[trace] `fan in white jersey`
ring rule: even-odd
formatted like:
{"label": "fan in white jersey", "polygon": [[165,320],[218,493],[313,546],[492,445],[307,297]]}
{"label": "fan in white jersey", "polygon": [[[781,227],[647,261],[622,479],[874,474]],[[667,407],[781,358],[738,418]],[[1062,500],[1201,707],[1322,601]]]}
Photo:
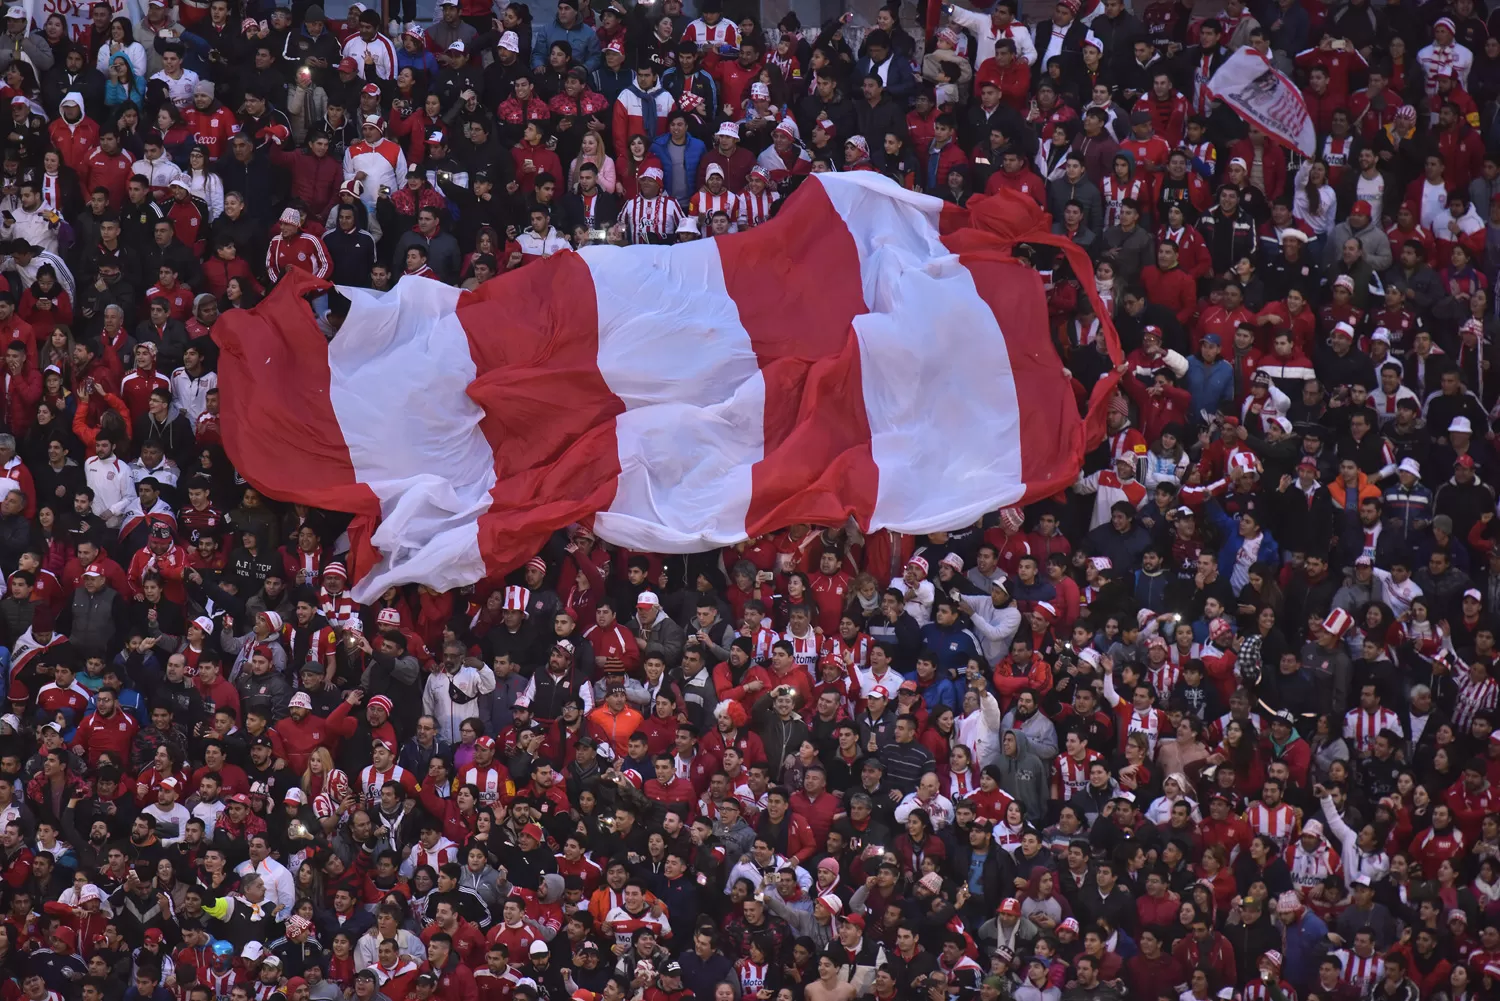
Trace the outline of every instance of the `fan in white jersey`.
{"label": "fan in white jersey", "polygon": [[395,782],[401,786],[408,796],[415,797],[417,792],[417,782],[415,777],[403,767],[395,763],[395,748],[387,741],[377,739],[372,742],[371,764],[360,771],[358,778],[358,790],[367,809],[376,808],[380,802],[381,790],[387,782]]}
{"label": "fan in white jersey", "polygon": [[1328,876],[1341,873],[1342,865],[1340,857],[1324,836],[1322,823],[1315,819],[1310,819],[1304,824],[1299,838],[1285,849],[1284,858],[1291,873],[1293,884],[1303,892],[1323,883]]}
{"label": "fan in white jersey", "polygon": [[1365,757],[1372,751],[1376,737],[1386,731],[1394,732],[1397,744],[1405,734],[1398,715],[1393,711],[1382,706],[1378,686],[1372,683],[1361,685],[1358,706],[1345,714],[1343,736],[1357,757]]}
{"label": "fan in white jersey", "polygon": [[746,182],[745,190],[740,194],[739,203],[740,216],[736,221],[737,228],[744,229],[760,225],[770,218],[773,205],[779,200],[780,194],[771,187],[770,173],[763,167],[758,165],[751,170]]}
{"label": "fan in white jersey", "polygon": [[1383,958],[1376,952],[1373,933],[1369,931],[1360,931],[1355,934],[1352,948],[1337,949],[1330,954],[1341,963],[1341,980],[1354,988],[1361,997],[1366,997],[1381,977],[1383,970]]}
{"label": "fan in white jersey", "polygon": [[644,927],[653,930],[659,940],[671,935],[671,925],[659,901],[648,905],[641,887],[633,881],[625,886],[620,904],[610,910],[606,916],[605,921],[612,931],[616,944],[628,950],[635,931]]}
{"label": "fan in white jersey", "polygon": [[1271,991],[1273,987],[1279,991],[1283,1001],[1296,1001],[1297,994],[1293,987],[1281,977],[1282,953],[1276,950],[1269,950],[1260,956],[1257,963],[1262,976],[1258,979],[1252,979],[1235,995],[1236,1001],[1272,1001]]}
{"label": "fan in white jersey", "polygon": [[664,244],[673,241],[683,214],[677,202],[662,191],[664,174],[660,167],[645,168],[638,180],[639,194],[625,206],[620,218],[628,241],[633,244]]}

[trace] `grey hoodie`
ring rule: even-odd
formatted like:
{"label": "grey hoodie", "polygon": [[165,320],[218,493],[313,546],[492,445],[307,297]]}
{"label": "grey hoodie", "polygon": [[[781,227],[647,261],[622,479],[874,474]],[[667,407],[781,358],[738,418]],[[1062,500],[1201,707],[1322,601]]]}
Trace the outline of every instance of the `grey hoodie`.
{"label": "grey hoodie", "polygon": [[1030,741],[1030,750],[1046,763],[1050,762],[1059,752],[1058,734],[1054,723],[1039,710],[1018,724],[1016,709],[1012,708],[1004,716],[1001,726],[1001,732],[1015,728],[1026,735]]}
{"label": "grey hoodie", "polygon": [[1013,728],[1007,732],[1015,735],[1017,752],[1014,758],[1004,753],[1004,744],[1002,735],[1002,754],[996,766],[1001,774],[1000,787],[1023,804],[1027,817],[1040,818],[1045,816],[1048,803],[1049,789],[1049,771],[1043,760],[1032,748],[1031,739],[1021,730]]}
{"label": "grey hoodie", "polygon": [[713,825],[714,834],[725,847],[727,857],[733,860],[748,852],[755,839],[755,831],[740,817],[732,828],[726,828],[721,821],[716,820]]}
{"label": "grey hoodie", "polygon": [[1373,576],[1368,584],[1360,584],[1351,572],[1347,575],[1343,585],[1333,597],[1332,607],[1343,609],[1352,613],[1378,598],[1377,589],[1379,585],[1378,579]]}

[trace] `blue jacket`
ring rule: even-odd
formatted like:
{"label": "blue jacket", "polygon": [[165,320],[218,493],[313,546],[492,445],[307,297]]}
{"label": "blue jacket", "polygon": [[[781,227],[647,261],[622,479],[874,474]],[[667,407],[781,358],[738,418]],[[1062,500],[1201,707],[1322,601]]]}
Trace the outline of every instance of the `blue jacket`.
{"label": "blue jacket", "polygon": [[623,66],[617,71],[612,71],[606,66],[602,65],[594,72],[594,89],[608,100],[612,104],[626,87],[635,82],[635,73],[627,66]]}
{"label": "blue jacket", "polygon": [[674,67],[665,71],[661,77],[661,86],[672,93],[679,99],[684,91],[693,89],[696,84],[701,83],[705,85],[712,96],[712,107],[718,108],[718,82],[704,69],[697,69],[691,78],[684,79],[680,70]]}
{"label": "blue jacket", "polygon": [[1148,574],[1143,570],[1137,569],[1134,574],[1134,598],[1141,608],[1159,610],[1166,607],[1166,589],[1174,575],[1164,568],[1154,576]]}
{"label": "blue jacket", "polygon": [[[689,193],[689,197],[697,191],[697,173],[700,160],[707,152],[707,146],[699,139],[689,133],[686,137],[684,156],[684,164],[687,174],[686,188]],[[674,165],[668,150],[671,139],[670,132],[656,138],[651,145],[651,153],[660,159],[664,175],[663,191],[670,195],[673,190],[674,176]]]}
{"label": "blue jacket", "polygon": [[1433,516],[1432,491],[1419,481],[1409,490],[1397,483],[1385,490],[1384,497],[1384,515],[1386,522],[1400,521],[1401,538],[1415,537],[1419,530],[1416,522],[1429,522]]}
{"label": "blue jacket", "polygon": [[1325,940],[1329,929],[1323,920],[1309,911],[1304,911],[1301,918],[1285,929],[1285,936],[1282,973],[1284,978],[1300,991],[1306,991],[1315,980],[1317,973],[1317,966],[1325,951]]}
{"label": "blue jacket", "polygon": [[410,68],[415,72],[419,71],[427,74],[428,79],[437,76],[439,68],[434,55],[425,49],[415,54],[407,52],[402,45],[397,50],[397,61],[396,72],[404,68]]}
{"label": "blue jacket", "polygon": [[925,686],[919,679],[914,679],[926,708],[930,714],[935,714],[939,706],[945,706],[960,714],[962,713],[962,700],[960,692],[954,682],[942,676],[942,669],[939,668],[938,676],[930,683]]}
{"label": "blue jacket", "polygon": [[[922,627],[921,634],[923,645],[935,652],[939,678],[946,678],[964,673],[969,657],[982,656],[978,639],[972,631],[956,623],[947,627],[941,626],[934,622],[930,622]],[[961,708],[961,704],[953,707]]]}
{"label": "blue jacket", "polygon": [[[1203,507],[1212,521],[1226,538],[1219,553],[1219,572],[1227,581],[1231,576],[1235,567],[1238,554],[1244,543],[1244,539],[1239,533],[1238,520],[1228,515],[1216,501],[1211,501]],[[1262,526],[1262,540],[1256,561],[1275,567],[1280,567],[1279,548],[1270,533]]]}
{"label": "blue jacket", "polygon": [[1036,580],[1030,587],[1026,585],[1017,577],[1012,577],[1007,584],[1013,599],[1018,602],[1054,601],[1057,596],[1055,586],[1039,574]]}
{"label": "blue jacket", "polygon": [[1233,399],[1234,368],[1222,357],[1210,367],[1204,364],[1200,357],[1194,356],[1188,360],[1188,369],[1182,385],[1192,395],[1191,416],[1196,420],[1199,413],[1204,410],[1215,413],[1223,401]]}
{"label": "blue jacket", "polygon": [[[904,106],[916,92],[917,82],[908,60],[893,53],[888,60],[885,90],[898,105]],[[873,65],[871,58],[867,56],[859,60],[851,85],[857,89],[864,76],[871,72]]]}
{"label": "blue jacket", "polygon": [[555,20],[536,29],[533,36],[532,59],[533,70],[544,66],[552,44],[564,40],[570,44],[573,61],[591,71],[598,69],[601,59],[601,53],[597,35],[594,30],[580,21],[571,29],[565,29]]}

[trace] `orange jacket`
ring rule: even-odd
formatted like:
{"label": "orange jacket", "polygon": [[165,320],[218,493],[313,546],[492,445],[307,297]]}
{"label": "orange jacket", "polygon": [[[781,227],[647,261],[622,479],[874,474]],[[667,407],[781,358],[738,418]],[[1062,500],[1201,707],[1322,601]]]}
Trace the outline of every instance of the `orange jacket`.
{"label": "orange jacket", "polygon": [[644,719],[641,714],[628,706],[616,713],[606,705],[600,705],[589,714],[588,721],[591,732],[597,738],[611,742],[618,759],[626,756],[631,735],[640,729]]}
{"label": "orange jacket", "polygon": [[[1366,499],[1377,499],[1381,497],[1381,492],[1379,488],[1369,483],[1366,473],[1360,472],[1357,481],[1357,501],[1362,502]],[[1327,486],[1336,508],[1342,509],[1346,503],[1346,487],[1341,477],[1335,477]]]}

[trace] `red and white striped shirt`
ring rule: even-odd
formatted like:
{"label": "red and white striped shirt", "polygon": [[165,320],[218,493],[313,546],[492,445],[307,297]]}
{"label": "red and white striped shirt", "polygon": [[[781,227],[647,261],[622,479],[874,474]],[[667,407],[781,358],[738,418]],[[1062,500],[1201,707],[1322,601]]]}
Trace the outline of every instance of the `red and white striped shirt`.
{"label": "red and white striped shirt", "polygon": [[228,997],[238,978],[236,971],[232,969],[220,973],[211,969],[200,969],[199,974],[200,982],[210,988],[215,998]]}
{"label": "red and white striped shirt", "polygon": [[416,783],[410,772],[398,765],[393,765],[388,771],[379,771],[371,764],[360,771],[359,787],[362,792],[366,807],[379,804],[381,790],[386,782],[394,781],[401,785],[407,792],[416,793]]}
{"label": "red and white striped shirt", "polygon": [[1360,957],[1351,950],[1336,950],[1331,954],[1342,963],[1341,980],[1355,988],[1361,996],[1367,995],[1383,974],[1383,957],[1377,952],[1368,957]]}
{"label": "red and white striped shirt", "polygon": [[44,172],[40,177],[41,185],[42,207],[57,212],[62,211],[62,190],[59,184],[60,175],[52,174]]}
{"label": "red and white striped shirt", "polygon": [[756,194],[748,190],[739,194],[739,214],[736,220],[738,228],[745,229],[760,225],[769,219],[772,207],[780,198],[779,192],[768,189]]}
{"label": "red and white striped shirt", "polygon": [[743,959],[737,965],[741,987],[742,997],[754,998],[765,985],[769,972],[769,964],[754,964],[747,959]]}
{"label": "red and white striped shirt", "polygon": [[873,641],[867,634],[860,633],[851,644],[840,636],[825,637],[822,644],[821,656],[834,658],[847,667],[854,668],[868,666],[869,654]]}
{"label": "red and white striped shirt", "polygon": [[481,768],[477,766],[472,766],[460,775],[460,784],[472,784],[480,790],[480,804],[490,805],[509,797],[513,791],[513,784],[496,767]]}
{"label": "red and white striped shirt", "polygon": [[1320,883],[1330,875],[1343,872],[1339,854],[1323,839],[1312,852],[1306,851],[1300,838],[1285,849],[1284,858],[1291,872],[1294,885],[1304,891]]}
{"label": "red and white striped shirt", "polygon": [[[1240,1001],[1271,1001],[1269,986],[1265,981],[1258,979],[1253,979],[1235,996]],[[1278,985],[1286,1001],[1297,1001],[1298,996],[1294,988],[1285,981],[1280,981]]]}
{"label": "red and white striped shirt", "polygon": [[[1169,660],[1159,667],[1148,667],[1147,679],[1160,699],[1164,698],[1170,694],[1182,673],[1182,664],[1175,655],[1178,648],[1172,647],[1169,651]],[[1195,643],[1193,656],[1196,657],[1196,645]]]}
{"label": "red and white striped shirt", "polygon": [[1253,834],[1264,835],[1274,841],[1279,851],[1284,851],[1291,839],[1297,836],[1300,826],[1293,808],[1284,802],[1276,807],[1268,808],[1259,800],[1250,805],[1246,813],[1246,820]]}
{"label": "red and white striped shirt", "polygon": [[1481,712],[1493,711],[1500,702],[1500,685],[1487,671],[1484,680],[1474,678],[1471,666],[1457,659],[1452,666],[1452,674],[1458,686],[1458,695],[1455,703],[1454,714],[1455,729],[1461,733],[1467,733],[1474,717]]}
{"label": "red and white striped shirt", "polygon": [[642,193],[629,202],[621,216],[631,242],[635,244],[662,243],[672,239],[683,214],[676,201],[663,193],[649,200]]}
{"label": "red and white striped shirt", "polygon": [[816,679],[818,674],[817,667],[821,638],[810,625],[806,634],[801,637],[795,635],[789,630],[782,638],[793,646],[793,657],[796,663],[804,668],[812,678]]}
{"label": "red and white striped shirt", "polygon": [[1126,721],[1126,733],[1142,732],[1147,738],[1150,758],[1155,759],[1158,744],[1163,734],[1170,729],[1170,723],[1165,713],[1155,708],[1148,709],[1143,712],[1132,708]]}
{"label": "red and white striped shirt", "polygon": [[1168,661],[1175,666],[1180,669],[1190,660],[1202,658],[1203,645],[1194,641],[1185,652],[1177,644],[1173,643],[1168,648]]}
{"label": "red and white striped shirt", "polygon": [[776,631],[772,629],[763,621],[752,637],[753,643],[752,659],[754,663],[764,665],[770,662],[772,646],[782,638]]}
{"label": "red and white striped shirt", "polygon": [[1102,755],[1095,751],[1089,750],[1081,763],[1065,753],[1058,756],[1055,765],[1056,776],[1062,787],[1062,800],[1067,801],[1082,790],[1088,783],[1088,775],[1091,764],[1095,761],[1103,761]]}
{"label": "red and white striped shirt", "polygon": [[733,47],[738,46],[738,28],[737,23],[727,18],[723,18],[712,26],[700,18],[689,23],[683,30],[682,40],[693,42],[701,47],[706,45],[715,49],[725,45]]}
{"label": "red and white striped shirt", "polygon": [[716,195],[705,188],[698,191],[690,201],[689,214],[700,219],[700,229],[707,233],[707,221],[715,212],[722,211],[728,215],[732,231],[736,226],[740,215],[739,196],[725,189]]}
{"label": "red and white striped shirt", "polygon": [[[977,772],[952,772],[949,777],[947,793],[948,798],[956,802],[962,799],[968,799],[980,790]],[[1002,817],[1004,814],[1004,809],[1013,798],[1000,789],[999,799]]]}
{"label": "red and white striped shirt", "polygon": [[1344,739],[1353,741],[1356,752],[1362,754],[1371,751],[1375,738],[1384,730],[1393,730],[1398,734],[1403,734],[1403,729],[1396,713],[1384,707],[1379,707],[1375,710],[1368,712],[1357,707],[1345,714]]}
{"label": "red and white striped shirt", "polygon": [[1132,177],[1129,181],[1120,181],[1112,174],[1103,178],[1101,185],[1104,205],[1104,226],[1109,227],[1118,223],[1124,200],[1128,198],[1138,200],[1144,207],[1149,201],[1149,183],[1139,176]]}

